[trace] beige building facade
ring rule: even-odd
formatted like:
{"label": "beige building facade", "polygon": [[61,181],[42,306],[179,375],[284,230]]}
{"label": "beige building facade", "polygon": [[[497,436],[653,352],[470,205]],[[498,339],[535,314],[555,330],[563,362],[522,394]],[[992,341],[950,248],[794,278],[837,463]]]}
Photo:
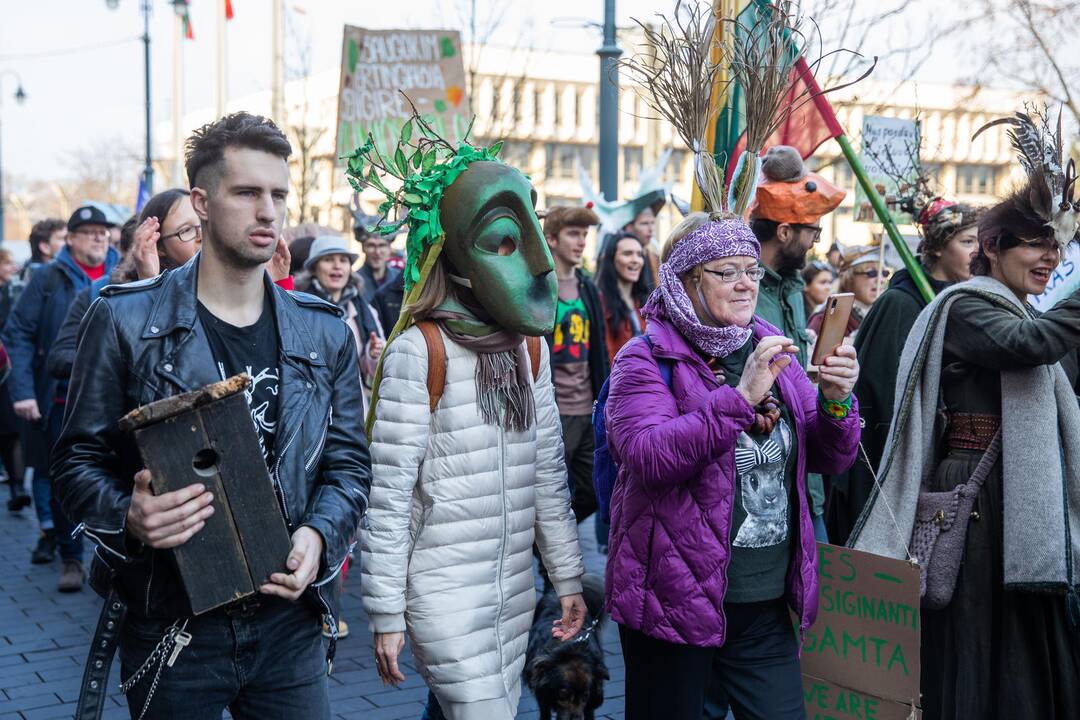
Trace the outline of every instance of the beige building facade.
{"label": "beige building facade", "polygon": [[[582,189],[577,166],[583,166],[595,183],[598,176],[599,61],[595,53],[556,53],[488,46],[483,48],[475,81],[473,140],[488,143],[503,139],[502,158],[529,175],[538,191],[538,207],[581,202]],[[841,123],[857,148],[863,117],[868,114],[921,120],[922,161],[937,179],[943,197],[981,204],[990,203],[1013,182],[1012,155],[1004,130],[996,128],[972,142],[971,134],[986,121],[1017,111],[1028,98],[1008,91],[919,83],[869,80],[830,96]],[[294,146],[290,222],[308,221],[330,225],[349,235],[352,220],[349,208],[354,196],[334,156],[339,71],[331,70],[286,84],[286,128]],[[674,195],[687,200],[691,194],[691,155],[667,123],[658,119],[634,89],[623,86],[620,95],[618,174],[621,195],[634,193],[642,169],[654,165],[665,149],[672,149],[664,175]],[[823,222],[822,249],[835,240],[846,245],[867,243],[881,236],[879,224],[853,221],[855,179],[835,142],[827,141],[808,163],[849,192],[842,206]],[[230,101],[228,109],[269,114],[270,92]],[[682,216],[670,202],[658,218],[657,238],[662,238]],[[211,108],[184,116],[181,137],[212,118]],[[170,142],[158,147],[162,170],[171,175],[175,153]],[[360,201],[367,212],[374,212],[380,196],[368,190]],[[165,123],[156,137],[173,138],[172,127]],[[901,232],[914,237],[915,228],[901,225]]]}

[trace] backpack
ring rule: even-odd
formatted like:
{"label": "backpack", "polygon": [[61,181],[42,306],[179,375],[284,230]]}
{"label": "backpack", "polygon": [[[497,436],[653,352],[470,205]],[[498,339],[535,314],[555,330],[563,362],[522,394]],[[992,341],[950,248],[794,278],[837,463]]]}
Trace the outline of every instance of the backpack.
{"label": "backpack", "polygon": [[[610,523],[611,500],[618,471],[618,464],[614,461],[608,448],[605,413],[609,390],[609,380],[605,380],[598,397],[594,404],[592,418],[595,445],[593,463],[593,486],[597,500],[599,517],[606,523]],[[654,356],[664,383],[670,389],[672,385],[672,361],[664,358],[658,358]],[[652,349],[652,342],[646,334],[639,337]]]}
{"label": "backpack", "polygon": [[[447,358],[443,337],[435,322],[428,320],[423,320],[416,323],[424,337],[428,358],[427,388],[429,395],[429,409],[433,414],[442,396],[445,388]],[[530,360],[533,381],[536,382],[539,372],[541,356],[540,347],[540,338],[534,337],[526,337],[527,350]]]}

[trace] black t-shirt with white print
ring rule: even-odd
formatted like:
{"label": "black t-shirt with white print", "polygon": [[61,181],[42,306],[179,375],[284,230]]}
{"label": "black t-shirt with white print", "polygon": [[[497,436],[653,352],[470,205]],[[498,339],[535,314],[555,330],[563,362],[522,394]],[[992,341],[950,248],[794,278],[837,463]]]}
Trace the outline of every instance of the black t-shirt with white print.
{"label": "black t-shirt with white print", "polygon": [[216,317],[202,303],[198,303],[198,314],[208,340],[220,377],[224,379],[245,372],[252,378],[252,385],[245,393],[262,452],[269,469],[274,463],[274,441],[277,434],[279,378],[278,356],[279,344],[273,308],[267,296],[260,319],[250,326],[236,327]]}

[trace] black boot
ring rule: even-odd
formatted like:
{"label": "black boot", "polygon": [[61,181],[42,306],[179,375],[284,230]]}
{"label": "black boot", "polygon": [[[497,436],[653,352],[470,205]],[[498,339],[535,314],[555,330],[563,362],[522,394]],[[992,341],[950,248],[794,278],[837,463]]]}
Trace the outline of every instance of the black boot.
{"label": "black boot", "polygon": [[9,478],[6,480],[10,488],[10,498],[7,502],[7,509],[13,513],[18,512],[31,504],[31,500],[30,496],[24,493],[21,486],[13,479]]}
{"label": "black boot", "polygon": [[32,564],[46,564],[53,561],[56,555],[57,545],[55,530],[51,529],[42,532],[36,547],[32,552],[31,560]]}

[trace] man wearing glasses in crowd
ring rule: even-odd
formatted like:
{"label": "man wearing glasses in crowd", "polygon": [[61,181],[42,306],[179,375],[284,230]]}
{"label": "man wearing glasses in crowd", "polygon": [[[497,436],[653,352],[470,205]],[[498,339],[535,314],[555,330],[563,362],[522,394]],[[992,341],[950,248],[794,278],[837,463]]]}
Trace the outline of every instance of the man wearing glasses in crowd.
{"label": "man wearing glasses in crowd", "polygon": [[758,188],[751,209],[751,226],[761,245],[761,263],[766,271],[760,283],[756,314],[775,326],[799,348],[799,363],[806,368],[808,339],[803,294],[804,283],[800,273],[806,262],[807,253],[821,237],[821,217],[837,208],[846,193],[818,175],[807,171],[797,150],[788,146],[775,146],[768,151],[763,161],[762,172],[764,179]]}
{"label": "man wearing glasses in crowd", "polygon": [[42,533],[31,556],[34,563],[52,562],[58,546],[63,563],[58,584],[61,593],[80,590],[84,581],[81,540],[72,536],[72,527],[52,498],[49,475],[49,453],[62,424],[67,385],[49,374],[46,360],[75,296],[94,281],[108,275],[120,259],[119,253],[109,245],[110,230],[114,225],[97,206],[89,205],[76,209],[67,223],[68,234],[66,245],[49,264],[34,273],[15,306],[3,330],[3,340],[13,363],[8,385],[15,412],[24,424],[22,439],[26,465],[33,468],[33,500]]}

